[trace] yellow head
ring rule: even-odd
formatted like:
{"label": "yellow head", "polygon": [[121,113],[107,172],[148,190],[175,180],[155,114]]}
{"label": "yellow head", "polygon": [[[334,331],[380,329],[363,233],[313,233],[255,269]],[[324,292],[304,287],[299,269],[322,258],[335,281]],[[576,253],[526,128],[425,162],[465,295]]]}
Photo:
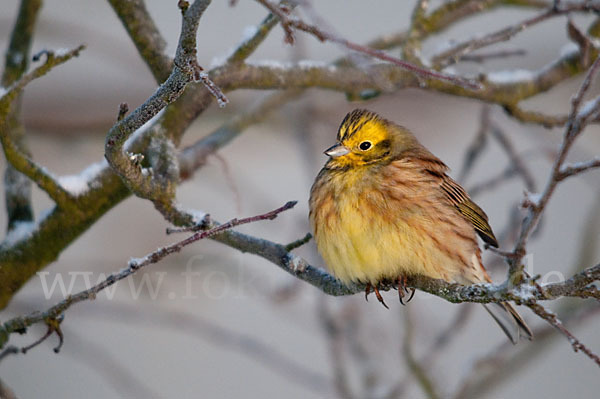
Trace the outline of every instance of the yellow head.
{"label": "yellow head", "polygon": [[326,150],[325,154],[331,157],[327,165],[330,169],[340,169],[374,164],[385,163],[403,151],[420,145],[409,131],[381,117],[375,113],[367,110],[358,109],[349,113],[342,122],[339,129],[336,144]]}

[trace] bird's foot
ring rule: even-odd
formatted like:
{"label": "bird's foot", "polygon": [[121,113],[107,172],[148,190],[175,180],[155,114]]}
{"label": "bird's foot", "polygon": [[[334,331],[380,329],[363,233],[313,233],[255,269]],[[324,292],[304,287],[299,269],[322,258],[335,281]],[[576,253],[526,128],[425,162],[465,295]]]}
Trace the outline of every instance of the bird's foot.
{"label": "bird's foot", "polygon": [[414,296],[415,292],[415,288],[410,288],[410,289],[406,287],[407,279],[405,275],[402,275],[398,277],[397,282],[397,288],[399,296],[399,300],[402,305],[405,305],[404,298],[408,293],[410,295],[406,301],[406,303],[410,302]]}
{"label": "bird's foot", "polygon": [[379,290],[379,288],[378,284],[376,285],[372,285],[371,283],[367,283],[366,285],[365,292],[365,298],[368,302],[368,296],[370,293],[372,288],[378,300],[386,309],[390,309],[384,301],[382,296]]}

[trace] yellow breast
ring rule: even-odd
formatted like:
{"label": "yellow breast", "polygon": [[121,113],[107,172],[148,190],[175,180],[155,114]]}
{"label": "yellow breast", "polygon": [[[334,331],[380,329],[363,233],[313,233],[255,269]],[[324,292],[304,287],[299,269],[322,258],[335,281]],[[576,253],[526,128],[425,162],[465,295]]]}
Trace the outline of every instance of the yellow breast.
{"label": "yellow breast", "polygon": [[387,197],[383,191],[377,189],[377,180],[372,176],[351,171],[346,171],[341,174],[334,173],[328,176],[321,176],[311,191],[311,223],[318,249],[332,273],[345,283],[353,281],[376,283],[385,279],[393,280],[402,275],[420,274],[451,281],[448,275],[449,257],[436,245],[436,239],[428,232],[435,228],[421,208]]}

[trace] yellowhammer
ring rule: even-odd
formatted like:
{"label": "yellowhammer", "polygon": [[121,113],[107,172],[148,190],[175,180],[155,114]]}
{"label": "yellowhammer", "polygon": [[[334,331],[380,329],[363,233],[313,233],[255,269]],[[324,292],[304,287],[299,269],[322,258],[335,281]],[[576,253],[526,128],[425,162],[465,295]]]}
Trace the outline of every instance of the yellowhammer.
{"label": "yellowhammer", "polygon": [[[359,282],[367,285],[366,296],[373,287],[378,299],[385,305],[378,289],[380,282],[397,281],[401,302],[404,295],[403,284],[407,275],[419,275],[464,284],[492,282],[482,263],[475,232],[487,243],[497,247],[497,242],[483,210],[471,200],[463,188],[446,174],[448,167],[417,141],[410,131],[369,111],[359,109],[349,113],[342,122],[337,135],[338,143],[325,151],[330,158],[318,175],[311,190],[310,201],[310,221],[318,249],[333,274],[344,283]],[[531,340],[532,332],[514,308],[506,303],[484,305],[514,344],[521,335]]]}

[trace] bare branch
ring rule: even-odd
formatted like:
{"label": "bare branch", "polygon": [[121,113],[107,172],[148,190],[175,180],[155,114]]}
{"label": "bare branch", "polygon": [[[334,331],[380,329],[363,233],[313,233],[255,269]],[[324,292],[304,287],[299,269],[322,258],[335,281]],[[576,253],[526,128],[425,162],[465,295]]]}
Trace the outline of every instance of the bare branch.
{"label": "bare branch", "polygon": [[317,310],[318,320],[322,329],[324,330],[327,341],[334,377],[334,386],[339,397],[345,399],[352,399],[355,397],[349,383],[349,376],[347,371],[346,362],[343,358],[343,343],[341,327],[329,309],[326,301],[319,301]]}
{"label": "bare branch", "polygon": [[[479,398],[484,396],[499,384],[522,372],[522,369],[542,354],[546,353],[551,341],[559,337],[554,327],[547,323],[534,329],[535,340],[529,343],[526,347],[516,351],[509,342],[498,345],[483,356],[473,361],[471,370],[465,373],[466,377],[458,384],[458,388],[452,398],[456,399]],[[565,321],[572,325],[578,325],[588,320],[599,313],[600,307],[596,306],[582,306],[575,308],[563,305],[561,313],[565,314]]]}
{"label": "bare branch", "polygon": [[280,213],[292,208],[297,203],[288,201],[284,206],[263,214],[241,219],[233,219],[228,222],[204,231],[198,232],[186,239],[156,250],[142,258],[130,260],[127,267],[118,272],[111,274],[104,280],[86,290],[70,296],[47,310],[43,312],[35,312],[29,315],[12,319],[4,323],[0,329],[0,348],[4,347],[9,338],[10,334],[17,332],[23,333],[27,327],[40,322],[45,322],[49,328],[48,333],[31,347],[35,346],[48,337],[52,332],[56,332],[61,339],[61,343],[55,350],[59,350],[62,343],[62,335],[59,326],[63,313],[74,304],[95,298],[99,292],[119,281],[128,277],[144,267],[158,262],[168,255],[178,252],[184,247],[197,241],[207,238],[213,238],[217,237],[233,227],[263,220],[273,220]]}
{"label": "bare branch", "polygon": [[21,351],[18,347],[11,345],[9,346],[8,346],[1,352],[0,353],[0,362],[6,358],[8,356],[21,353]]}
{"label": "bare branch", "polygon": [[[21,3],[6,53],[5,66],[2,76],[1,85],[5,87],[10,86],[24,74],[28,67],[30,56],[30,51],[34,30],[41,5],[41,0],[25,0]],[[5,189],[4,189],[9,231],[15,227],[16,223],[32,221],[34,217],[31,202],[31,181],[16,170],[9,162],[4,174]],[[10,112],[1,116],[6,118],[5,127],[1,128],[14,144],[18,151],[27,155],[29,154],[25,138],[24,128],[20,120],[21,96],[19,95],[13,102]]]}
{"label": "bare branch", "polygon": [[311,233],[307,233],[304,237],[294,241],[286,245],[285,248],[288,252],[298,248],[309,242],[312,238],[312,234]]}
{"label": "bare branch", "polygon": [[257,0],[279,18],[286,33],[287,39],[293,43],[293,35],[291,28],[298,29],[313,35],[322,41],[328,41],[339,44],[347,48],[369,56],[378,59],[389,62],[421,77],[446,81],[464,88],[475,90],[479,89],[480,86],[477,82],[463,78],[438,72],[418,66],[389,55],[382,51],[357,44],[323,31],[317,27],[306,23],[296,18],[292,19],[279,7],[273,4],[268,0]]}
{"label": "bare branch", "polygon": [[514,166],[510,165],[502,171],[495,176],[492,176],[484,181],[473,185],[469,187],[468,191],[470,196],[475,197],[479,195],[483,192],[493,189],[505,182],[516,176],[518,176],[518,172]]}
{"label": "bare branch", "polygon": [[235,138],[249,126],[259,123],[269,116],[273,110],[299,97],[300,91],[294,90],[276,92],[265,99],[255,108],[251,110],[237,115],[213,132],[195,143],[183,149],[179,155],[179,167],[181,177],[185,179],[190,178],[197,169],[206,163],[207,158]]}
{"label": "bare branch", "polygon": [[591,359],[600,367],[600,357],[589,349],[574,336],[562,323],[555,314],[546,309],[542,306],[538,304],[530,304],[529,307],[538,315],[549,323],[567,337],[573,348],[575,352],[580,350],[584,353]]}
{"label": "bare branch", "polygon": [[420,88],[504,105],[513,104],[546,91],[583,70],[578,53],[568,53],[536,71],[532,71],[526,75],[515,75],[514,79],[506,80],[496,78],[493,74],[489,76],[481,75],[481,90],[468,90],[456,85],[433,79],[428,80],[427,85],[423,86],[423,79],[394,65],[388,64],[374,64],[362,69],[346,64],[340,66],[322,65],[283,65],[279,66],[255,64],[245,64],[236,68],[219,67],[208,73],[218,86],[227,91],[244,88],[257,89],[302,89],[314,87],[340,91],[361,99],[361,93],[389,93],[408,88]]}
{"label": "bare branch", "polygon": [[0,138],[6,158],[11,165],[18,171],[22,173],[33,181],[43,190],[59,205],[67,208],[73,206],[73,201],[70,194],[63,188],[58,183],[54,177],[44,168],[35,163],[27,154],[21,151],[17,142],[13,141],[13,137],[10,133],[8,125],[9,121],[8,117],[15,106],[15,101],[28,83],[44,75],[56,66],[64,63],[76,56],[84,49],[84,46],[80,46],[72,50],[56,53],[49,51],[45,51],[41,54],[36,55],[35,59],[39,59],[40,55],[45,55],[46,61],[32,71],[24,75],[11,86],[0,98]]}
{"label": "bare branch", "polygon": [[588,161],[571,164],[563,165],[557,177],[558,180],[561,181],[568,177],[570,177],[589,170],[600,167],[600,158],[595,158]]}
{"label": "bare branch", "polygon": [[271,12],[260,24],[256,29],[254,34],[244,40],[228,58],[226,62],[229,64],[233,64],[242,62],[248,58],[265,39],[271,31],[273,27],[277,24],[278,20]]}
{"label": "bare branch", "polygon": [[528,28],[553,17],[567,14],[576,11],[587,11],[591,10],[600,11],[600,6],[589,3],[570,3],[560,7],[551,7],[547,10],[535,16],[522,21],[521,22],[479,38],[472,39],[458,44],[449,49],[438,54],[432,58],[432,63],[438,67],[444,67],[452,63],[458,62],[461,57],[475,50],[501,42],[509,40],[517,34]]}
{"label": "bare branch", "polygon": [[[216,97],[220,104],[225,104],[227,100],[224,95],[197,63],[196,36],[200,18],[210,3],[210,0],[197,0],[191,5],[185,1],[178,2],[182,13],[182,26],[172,72],[167,79],[146,102],[112,127],[108,133],[105,144],[105,157],[113,169],[121,176],[128,187],[139,197],[152,200],[155,206],[166,218],[179,224],[190,224],[190,219],[178,220],[179,215],[174,208],[175,187],[177,183],[175,171],[178,167],[174,162],[174,149],[169,139],[160,132],[156,132],[156,142],[161,142],[157,149],[157,159],[163,160],[164,171],[156,170],[157,174],[141,168],[136,156],[126,153],[123,148],[126,141],[131,135],[160,111],[181,96],[186,86],[193,81],[201,81],[209,92]],[[163,173],[171,170],[173,173]]]}
{"label": "bare branch", "polygon": [[60,325],[64,317],[61,315],[58,317],[47,317],[44,321],[47,326],[47,332],[41,337],[37,340],[31,344],[21,348],[21,353],[26,354],[30,350],[37,346],[43,342],[47,339],[54,333],[58,336],[59,342],[57,346],[53,349],[55,353],[59,353],[60,350],[64,342],[64,337]]}
{"label": "bare branch", "polygon": [[525,184],[526,189],[530,192],[535,191],[535,181],[524,160],[518,153],[516,149],[506,134],[500,127],[495,124],[492,124],[491,132],[508,156],[511,164],[515,171],[522,179]]}
{"label": "bare branch", "polygon": [[522,122],[538,124],[546,128],[559,127],[564,126],[568,119],[568,115],[560,116],[546,115],[539,112],[525,110],[515,104],[506,104],[502,107],[508,115]]}
{"label": "bare branch", "polygon": [[165,54],[166,42],[158,30],[147,10],[144,0],[134,0],[125,2],[117,0],[109,0],[110,4],[123,24],[142,58],[146,63],[153,74],[158,84],[167,79],[172,68],[172,61],[170,57]]}
{"label": "bare branch", "polygon": [[441,398],[434,381],[428,373],[428,369],[418,360],[416,358],[413,352],[414,323],[414,321],[411,316],[411,312],[408,308],[403,311],[405,317],[404,324],[404,335],[402,349],[403,354],[409,369],[416,379],[424,393],[426,394],[428,398],[435,399]]}
{"label": "bare branch", "polygon": [[490,108],[488,105],[484,105],[481,110],[480,117],[480,126],[474,139],[468,147],[465,154],[463,163],[458,180],[463,183],[472,169],[476,161],[480,156],[487,142],[487,134],[490,127]]}
{"label": "bare branch", "polygon": [[511,57],[522,56],[528,53],[523,49],[516,49],[514,50],[507,50],[484,53],[470,54],[462,56],[460,60],[463,62],[484,63],[484,62],[495,59],[505,59]]}
{"label": "bare branch", "polygon": [[523,279],[523,270],[524,266],[521,261],[525,253],[528,238],[537,225],[548,202],[560,181],[561,171],[568,153],[577,137],[591,120],[595,119],[600,111],[600,97],[590,101],[580,110],[583,99],[600,67],[600,56],[590,68],[578,91],[572,100],[572,105],[563,140],[553,166],[545,188],[539,198],[528,197],[525,203],[528,207],[529,213],[523,222],[520,235],[512,253],[516,256],[508,259],[509,265],[509,281],[517,283]]}

